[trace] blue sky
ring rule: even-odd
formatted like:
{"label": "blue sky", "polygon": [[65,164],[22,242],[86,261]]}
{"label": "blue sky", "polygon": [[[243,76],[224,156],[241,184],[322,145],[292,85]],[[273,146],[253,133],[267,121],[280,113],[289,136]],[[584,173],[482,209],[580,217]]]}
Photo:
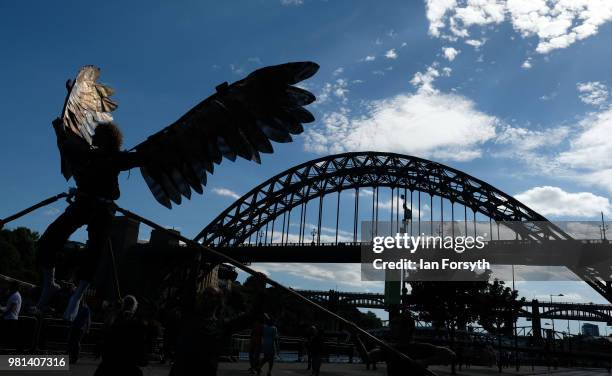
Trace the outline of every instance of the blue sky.
{"label": "blue sky", "polygon": [[[596,219],[600,211],[611,215],[612,169],[612,113],[608,93],[612,80],[609,63],[612,59],[612,7],[605,1],[577,1],[569,5],[549,1],[489,0],[469,5],[462,1],[384,1],[263,0],[223,2],[182,1],[172,2],[67,1],[60,4],[29,1],[0,3],[0,81],[3,85],[0,100],[3,115],[0,160],[2,175],[0,210],[3,217],[51,194],[65,190],[68,185],[59,173],[59,161],[50,121],[59,114],[64,96],[64,82],[84,64],[94,64],[102,68],[102,81],[115,88],[119,107],[114,117],[124,130],[127,148],[175,120],[223,81],[235,81],[257,67],[297,60],[312,60],[322,65],[318,74],[303,85],[320,99],[311,109],[318,119],[292,144],[275,146],[276,154],[264,157],[261,167],[247,162],[224,162],[210,180],[205,194],[169,211],[155,202],[137,170],[121,176],[122,205],[192,237],[236,198],[269,177],[299,163],[335,152],[363,150],[393,151],[432,159],[463,170],[496,186],[553,219]],[[261,266],[285,283],[305,288],[360,289],[359,274],[348,266],[305,266],[287,271],[288,265]],[[66,205],[58,204],[13,223],[41,231]],[[596,294],[580,283],[563,285],[569,300],[602,301]],[[525,296],[548,296],[552,287],[534,283],[521,287]],[[82,241],[85,232],[81,231],[74,236]],[[142,237],[148,237],[149,230],[142,228]]]}

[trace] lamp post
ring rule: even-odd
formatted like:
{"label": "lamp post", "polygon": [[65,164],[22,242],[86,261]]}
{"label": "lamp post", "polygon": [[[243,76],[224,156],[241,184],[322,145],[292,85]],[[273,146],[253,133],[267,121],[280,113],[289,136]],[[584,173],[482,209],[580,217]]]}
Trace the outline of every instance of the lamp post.
{"label": "lamp post", "polygon": [[599,226],[601,234],[602,240],[605,241],[607,240],[606,235],[606,230],[608,230],[608,226],[605,222],[604,219],[604,215],[602,210],[601,215],[601,225]]}
{"label": "lamp post", "polygon": [[315,243],[315,237],[318,233],[316,229],[314,227],[311,232],[312,238],[312,243],[310,244],[314,245]]}
{"label": "lamp post", "polygon": [[[551,308],[552,309],[553,300],[553,296],[561,297],[565,295],[561,294],[554,295],[556,294],[549,294],[550,298]],[[554,318],[551,317],[552,326],[553,334],[553,340],[554,338],[554,334],[555,330],[554,323]]]}
{"label": "lamp post", "polygon": [[[555,351],[555,332],[554,319],[551,314],[552,330],[552,335],[551,344],[553,355]],[[550,298],[551,308],[550,308],[552,311],[552,306],[553,302],[552,297],[555,296],[561,297],[565,295],[561,294],[553,295],[555,294],[549,294]]]}

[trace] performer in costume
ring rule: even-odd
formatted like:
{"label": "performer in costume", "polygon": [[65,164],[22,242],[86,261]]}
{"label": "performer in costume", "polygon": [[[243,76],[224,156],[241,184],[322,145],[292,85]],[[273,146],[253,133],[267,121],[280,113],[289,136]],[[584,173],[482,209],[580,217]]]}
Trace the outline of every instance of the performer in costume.
{"label": "performer in costume", "polygon": [[39,253],[38,257],[43,273],[43,289],[37,307],[44,307],[57,286],[54,281],[55,256],[74,232],[83,225],[87,225],[88,237],[86,260],[78,271],[79,283],[75,292],[70,299],[64,315],[65,320],[72,321],[76,315],[83,294],[89,285],[96,271],[98,261],[102,252],[108,245],[114,212],[112,204],[120,195],[118,180],[119,172],[142,165],[141,153],[121,151],[122,133],[115,123],[102,123],[97,126],[94,133],[91,146],[67,134],[60,118],[53,122],[62,156],[71,161],[72,174],[77,186],[74,200],[68,207],[47,229],[39,240]]}
{"label": "performer in costume", "polygon": [[73,320],[81,299],[95,272],[100,254],[106,247],[113,215],[113,201],[119,198],[118,174],[122,171],[138,166],[149,188],[158,202],[170,209],[173,203],[180,204],[183,197],[190,199],[192,190],[201,194],[207,181],[207,172],[212,175],[215,164],[220,164],[224,157],[233,161],[238,157],[261,163],[260,153],[273,153],[271,141],[283,143],[292,141],[291,135],[303,133],[302,123],[314,122],[312,114],[303,107],[313,102],[315,98],[311,93],[293,85],[314,75],[319,66],[311,62],[294,62],[258,69],[243,79],[232,84],[224,83],[216,87],[216,93],[200,102],[175,122],[128,151],[121,151],[122,136],[119,129],[113,122],[111,113],[118,106],[109,98],[113,93],[111,88],[97,82],[101,71],[94,66],[85,66],[80,70],[75,80],[67,83],[68,92],[61,118],[53,122],[61,158],[62,175],[68,180],[73,176],[77,186],[75,199],[61,216],[51,224],[40,239],[39,261],[43,271],[42,292],[37,305],[42,311],[58,287],[55,281],[55,254],[78,228],[87,224],[89,237],[87,261],[79,272],[80,282],[63,315],[68,320]]}

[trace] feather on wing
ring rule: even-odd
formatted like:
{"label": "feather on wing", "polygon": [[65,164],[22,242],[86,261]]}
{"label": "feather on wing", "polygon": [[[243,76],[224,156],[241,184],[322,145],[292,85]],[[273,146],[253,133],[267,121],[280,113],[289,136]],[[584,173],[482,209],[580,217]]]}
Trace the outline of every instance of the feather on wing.
{"label": "feather on wing", "polygon": [[[76,137],[81,139],[91,145],[93,135],[98,124],[102,123],[111,122],[113,118],[111,113],[117,108],[117,104],[110,98],[114,92],[112,88],[97,82],[100,75],[100,69],[92,65],[88,65],[81,68],[72,84],[67,86],[68,90],[62,114],[63,125],[64,129],[62,131],[66,133],[71,137]],[[67,180],[73,175],[70,166],[70,161],[62,156],[62,173]]]}
{"label": "feather on wing", "polygon": [[315,74],[320,66],[312,62],[296,62],[262,68],[253,72],[245,78],[230,85],[226,83],[218,86],[216,93],[199,103],[175,122],[133,148],[144,155],[145,164],[141,168],[141,172],[156,200],[171,209],[171,203],[180,204],[182,196],[190,199],[191,189],[201,194],[206,182],[206,172],[213,174],[215,164],[219,164],[224,157],[233,161],[238,157],[260,163],[260,153],[273,153],[273,147],[270,141],[281,142],[292,142],[291,136],[304,132],[302,124],[314,121],[313,115],[303,107],[315,101],[314,95],[303,89],[293,86]]}

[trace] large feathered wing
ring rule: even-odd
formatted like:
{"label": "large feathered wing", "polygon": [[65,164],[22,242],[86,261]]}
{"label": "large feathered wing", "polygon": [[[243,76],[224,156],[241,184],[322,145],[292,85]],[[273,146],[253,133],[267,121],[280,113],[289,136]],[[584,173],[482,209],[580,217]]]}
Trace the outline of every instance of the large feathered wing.
{"label": "large feathered wing", "polygon": [[213,174],[215,164],[219,164],[224,157],[233,161],[240,157],[260,163],[260,153],[273,153],[272,141],[283,143],[292,142],[292,136],[303,132],[302,124],[314,121],[313,115],[303,107],[316,100],[311,93],[294,85],[314,75],[320,66],[312,62],[295,62],[262,68],[255,71],[245,78],[230,85],[226,83],[219,85],[216,93],[199,103],[174,123],[152,136],[134,148],[140,154],[143,161],[141,173],[157,201],[168,208],[181,203],[181,197],[190,198],[192,190],[201,194],[207,181],[207,172]]}
{"label": "large feathered wing", "polygon": [[[111,122],[113,119],[111,112],[117,108],[117,104],[109,97],[115,92],[109,87],[97,82],[100,75],[100,69],[92,65],[88,65],[81,68],[75,80],[68,81],[67,86],[68,91],[62,112],[62,122],[61,129],[55,128],[59,138],[60,137],[72,138],[73,142],[82,142],[91,145],[96,126],[101,123]],[[60,147],[60,154],[62,154],[62,173],[68,181],[72,174],[69,160],[65,158]]]}

